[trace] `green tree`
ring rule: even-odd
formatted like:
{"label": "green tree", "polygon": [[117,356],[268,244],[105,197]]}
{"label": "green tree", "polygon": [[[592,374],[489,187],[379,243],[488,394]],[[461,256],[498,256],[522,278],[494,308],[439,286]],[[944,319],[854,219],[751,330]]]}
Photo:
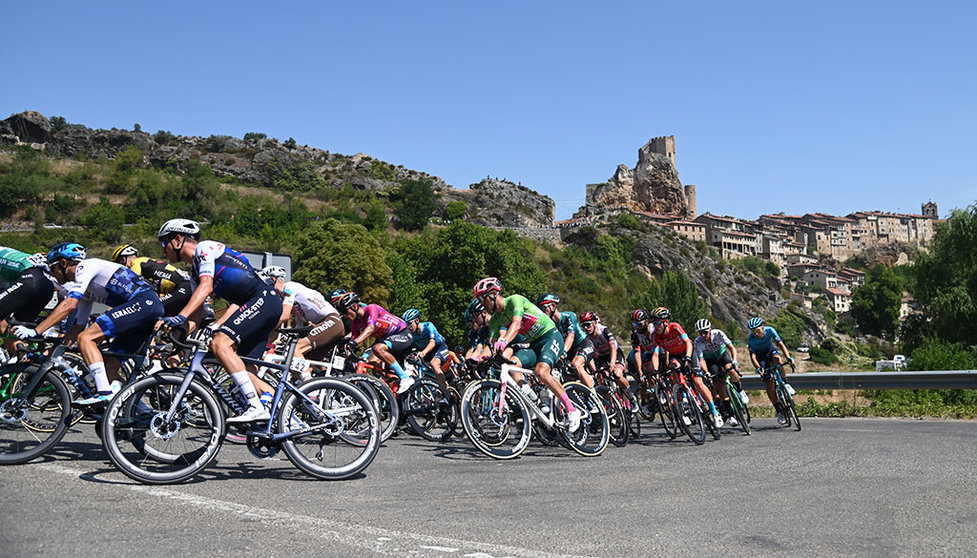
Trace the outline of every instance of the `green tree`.
{"label": "green tree", "polygon": [[[977,231],[977,205],[972,205],[965,210],[954,210],[949,220],[938,226],[930,251],[919,254],[912,267],[913,287],[914,296],[922,305],[927,316],[930,320],[925,326],[917,328],[917,334],[925,335],[929,331],[940,340],[952,343],[961,342],[967,345],[977,345],[977,328],[966,327],[977,320]],[[905,338],[906,344],[917,344],[919,339]]]}
{"label": "green tree", "polygon": [[449,221],[453,221],[464,217],[467,212],[467,204],[463,201],[457,200],[447,203],[445,210],[445,218]]}
{"label": "green tree", "polygon": [[902,297],[903,281],[892,271],[880,265],[875,265],[866,275],[866,280],[864,285],[854,290],[852,294],[851,312],[862,332],[892,340],[898,330],[899,324],[898,320]]}
{"label": "green tree", "polygon": [[708,310],[698,291],[684,271],[666,271],[661,279],[650,282],[646,290],[631,298],[631,307],[640,307],[648,311],[659,306],[663,306],[671,310],[672,320],[680,324],[687,330],[691,331],[695,321],[708,316]]}
{"label": "green tree", "polygon": [[433,187],[430,180],[408,180],[402,184],[398,197],[399,201],[395,212],[400,226],[407,230],[419,230],[427,224],[432,214],[437,208],[437,203],[434,196]]}
{"label": "green tree", "polygon": [[363,300],[386,305],[393,279],[392,272],[385,260],[386,255],[377,238],[360,225],[343,224],[333,218],[313,223],[298,239],[295,257],[297,268],[294,275],[296,280],[324,293],[339,287],[357,292]]}
{"label": "green tree", "polygon": [[121,237],[125,214],[121,207],[111,204],[107,198],[102,197],[98,203],[89,207],[81,214],[79,221],[82,225],[89,229],[89,233],[95,238],[103,241],[110,242],[118,241]]}

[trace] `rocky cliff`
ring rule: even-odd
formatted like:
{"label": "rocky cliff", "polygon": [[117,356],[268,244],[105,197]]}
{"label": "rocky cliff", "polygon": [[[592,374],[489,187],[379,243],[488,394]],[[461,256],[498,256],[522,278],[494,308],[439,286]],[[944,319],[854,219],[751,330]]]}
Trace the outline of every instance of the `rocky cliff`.
{"label": "rocky cliff", "polygon": [[518,185],[510,181],[487,178],[469,186],[469,190],[453,189],[442,190],[441,196],[445,202],[458,200],[466,202],[468,209],[466,220],[482,225],[516,228],[550,227],[553,223],[555,212],[555,202],[547,196],[542,195],[524,186]]}
{"label": "rocky cliff", "polygon": [[[674,164],[674,151],[670,154],[660,148],[662,138],[655,138],[639,149],[637,165],[632,169],[625,165],[619,165],[614,175],[605,183],[587,185],[586,204],[574,217],[582,217],[588,215],[594,208],[623,206],[635,211],[686,216],[690,205]],[[674,149],[674,138],[671,137],[669,145]]]}

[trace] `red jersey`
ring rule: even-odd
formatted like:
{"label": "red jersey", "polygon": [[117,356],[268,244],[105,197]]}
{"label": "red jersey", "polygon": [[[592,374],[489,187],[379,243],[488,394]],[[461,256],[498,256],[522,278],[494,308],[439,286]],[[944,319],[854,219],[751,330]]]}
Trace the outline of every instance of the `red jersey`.
{"label": "red jersey", "polygon": [[653,348],[659,348],[663,349],[673,356],[682,356],[686,354],[686,342],[689,338],[681,325],[676,322],[670,322],[666,327],[664,332],[660,334],[656,331],[651,337],[651,344]]}

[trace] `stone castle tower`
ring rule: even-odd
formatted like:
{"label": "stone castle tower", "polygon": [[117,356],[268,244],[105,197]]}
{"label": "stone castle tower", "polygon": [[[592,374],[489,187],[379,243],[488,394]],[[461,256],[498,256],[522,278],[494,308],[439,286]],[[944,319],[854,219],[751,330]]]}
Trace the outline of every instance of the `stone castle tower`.
{"label": "stone castle tower", "polygon": [[922,215],[929,218],[938,219],[939,217],[937,204],[931,201],[922,204],[921,207]]}
{"label": "stone castle tower", "polygon": [[684,190],[687,208],[685,218],[693,221],[697,216],[696,187],[696,185],[684,185]]}
{"label": "stone castle tower", "polygon": [[[667,156],[671,161],[673,166],[676,166],[676,159],[675,155],[676,151],[675,144],[675,135],[652,138],[642,149],[647,152],[655,153]],[[639,153],[639,160],[640,158],[640,151]]]}

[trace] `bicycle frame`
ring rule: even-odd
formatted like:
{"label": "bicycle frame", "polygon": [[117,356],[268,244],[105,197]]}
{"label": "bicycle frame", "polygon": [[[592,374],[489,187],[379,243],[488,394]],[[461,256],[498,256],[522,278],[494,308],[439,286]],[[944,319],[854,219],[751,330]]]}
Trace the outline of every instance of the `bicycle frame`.
{"label": "bicycle frame", "polygon": [[[512,371],[532,376],[534,375],[534,371],[507,364],[502,364],[500,368],[500,375],[501,387],[498,401],[496,402],[495,407],[501,417],[502,407],[504,405],[506,390],[511,389],[520,398],[530,412],[530,421],[534,417],[539,420],[548,428],[552,429],[558,425],[556,421],[542,412],[537,405],[526,396],[510,373]],[[551,415],[552,413],[555,406],[551,406]]]}

